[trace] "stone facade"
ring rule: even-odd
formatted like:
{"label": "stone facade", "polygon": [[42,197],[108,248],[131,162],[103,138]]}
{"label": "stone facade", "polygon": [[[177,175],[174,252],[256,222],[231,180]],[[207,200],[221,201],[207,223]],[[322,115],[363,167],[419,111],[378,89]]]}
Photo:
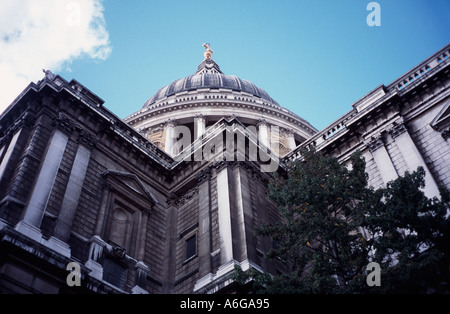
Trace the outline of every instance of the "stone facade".
{"label": "stone facade", "polygon": [[[356,149],[361,150],[366,160],[369,183],[375,187],[380,187],[407,171],[414,171],[421,165],[426,171],[426,186],[424,192],[429,197],[439,196],[439,187],[450,187],[450,146],[449,142],[450,112],[450,87],[449,70],[450,46],[446,46],[429,58],[392,83],[387,86],[381,85],[353,104],[353,109],[326,128],[305,141],[302,145],[315,145],[317,149],[334,156],[345,162]],[[300,157],[298,147],[285,158],[295,159]]]}
{"label": "stone facade", "polygon": [[[358,149],[364,153],[371,186],[378,187],[404,173],[422,166],[427,172],[425,194],[438,197],[438,186],[450,187],[450,85],[449,66],[450,46],[447,46],[389,85],[381,85],[355,103],[348,113],[323,130],[318,132],[301,118],[281,107],[262,90],[236,77],[226,84],[239,84],[235,89],[205,87],[172,93],[166,92],[180,82],[160,91],[146,103],[142,110],[122,121],[102,105],[104,101],[75,80],[69,81],[48,72],[41,81],[29,85],[3,113],[0,122],[0,293],[217,293],[237,291],[231,277],[234,265],[275,273],[283,271],[283,263],[266,259],[264,255],[272,245],[271,239],[255,236],[254,227],[279,219],[277,209],[267,198],[267,184],[273,172],[261,170],[268,163],[276,162],[275,171],[284,172],[283,163],[300,157],[299,147],[310,145],[347,163],[351,153]],[[189,146],[180,151],[167,151],[168,126],[172,123],[192,129],[194,136]],[[197,75],[210,75],[228,80],[209,57],[199,67]],[[79,286],[70,286],[68,264],[79,265]],[[236,158],[228,158],[226,149],[237,139],[243,139],[244,147],[232,146]],[[282,129],[277,138],[267,131],[274,125]],[[270,149],[282,143],[286,151],[276,154]],[[194,158],[206,151],[212,154],[212,158]],[[259,158],[250,158],[256,146]],[[182,86],[193,80],[185,78]]]}

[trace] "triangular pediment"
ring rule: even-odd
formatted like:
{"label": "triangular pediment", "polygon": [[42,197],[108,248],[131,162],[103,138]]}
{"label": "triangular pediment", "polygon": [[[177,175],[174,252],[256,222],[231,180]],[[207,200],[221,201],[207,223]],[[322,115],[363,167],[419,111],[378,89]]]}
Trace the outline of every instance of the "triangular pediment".
{"label": "triangular pediment", "polygon": [[441,131],[447,127],[450,126],[450,99],[444,106],[441,110],[436,116],[430,124],[433,128],[439,131]]}
{"label": "triangular pediment", "polygon": [[186,161],[210,161],[214,162],[221,161],[245,161],[254,163],[260,166],[262,172],[274,172],[283,161],[278,154],[278,150],[273,150],[263,144],[258,138],[256,126],[245,126],[236,116],[222,118],[213,125],[209,127],[204,135],[192,143],[185,142],[190,145],[179,145],[183,148],[174,158],[175,162],[172,169],[178,165]]}
{"label": "triangular pediment", "polygon": [[145,186],[142,182],[135,174],[123,172],[112,170],[108,170],[101,175],[111,182],[112,181],[132,190],[146,198],[150,200],[154,204],[158,203],[156,199],[152,194]]}

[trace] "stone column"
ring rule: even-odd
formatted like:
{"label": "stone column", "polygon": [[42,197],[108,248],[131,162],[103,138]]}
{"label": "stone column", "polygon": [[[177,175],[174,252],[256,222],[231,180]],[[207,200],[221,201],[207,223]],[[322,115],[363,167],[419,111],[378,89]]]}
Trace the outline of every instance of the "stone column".
{"label": "stone column", "polygon": [[401,153],[404,158],[410,172],[415,171],[420,165],[425,171],[425,183],[424,192],[426,196],[430,198],[435,197],[440,197],[439,189],[427,165],[420,152],[417,148],[410,136],[402,120],[393,124],[393,125],[389,130],[399,149]]}
{"label": "stone column", "polygon": [[165,151],[171,156],[175,155],[174,154],[174,145],[176,140],[175,135],[175,129],[176,123],[171,120],[170,120],[166,123],[165,128],[165,135],[166,133],[165,142]]}
{"label": "stone column", "polygon": [[231,216],[231,209],[229,195],[230,197],[229,185],[228,172],[228,168],[226,167],[218,172],[217,177],[217,182],[218,214],[219,228],[220,244],[220,248],[221,264],[223,265],[233,260],[233,244],[232,239]]}
{"label": "stone column", "polygon": [[206,129],[206,119],[202,114],[195,116],[194,121],[194,140],[196,140],[199,138],[205,133]]}
{"label": "stone column", "polygon": [[66,146],[68,139],[67,135],[57,129],[53,135],[46,154],[43,160],[42,166],[39,172],[29,203],[25,210],[23,221],[25,223],[39,228],[41,223],[46,205],[54,183]]}
{"label": "stone column", "polygon": [[71,229],[73,219],[75,215],[81,193],[82,187],[87,170],[91,154],[91,149],[87,148],[83,145],[79,145],[74,161],[65,193],[55,227],[54,236],[65,242],[69,240]]}
{"label": "stone column", "polygon": [[382,139],[382,134],[379,133],[365,141],[366,146],[368,147],[373,157],[382,178],[384,183],[391,181],[397,178],[398,176],[391,159],[385,147],[384,143]]}
{"label": "stone column", "polygon": [[259,120],[261,121],[257,124],[258,132],[258,137],[259,143],[269,148],[270,148],[269,144],[268,126],[265,120]]}
{"label": "stone column", "polygon": [[288,130],[287,133],[287,137],[289,145],[289,149],[294,150],[296,147],[295,139],[294,134],[292,130]]}

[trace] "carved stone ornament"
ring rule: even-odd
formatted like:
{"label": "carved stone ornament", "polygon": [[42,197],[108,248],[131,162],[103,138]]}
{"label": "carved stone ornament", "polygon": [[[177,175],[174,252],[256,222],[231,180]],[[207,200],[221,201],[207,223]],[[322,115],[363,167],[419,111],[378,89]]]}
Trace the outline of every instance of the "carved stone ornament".
{"label": "carved stone ornament", "polygon": [[54,122],[54,126],[55,126],[59,129],[64,132],[68,135],[70,136],[73,133],[77,126],[76,123],[75,123],[68,118],[62,114],[60,113],[58,117]]}
{"label": "carved stone ornament", "polygon": [[403,119],[401,119],[392,123],[392,124],[388,129],[388,131],[391,135],[394,138],[402,134],[407,131],[407,130],[404,123],[403,124]]}
{"label": "carved stone ornament", "polygon": [[207,167],[195,175],[195,179],[196,179],[198,184],[200,184],[204,182],[210,178],[211,174],[211,168],[209,167]]}
{"label": "carved stone ornament", "polygon": [[199,188],[200,187],[196,186],[177,199],[175,202],[176,206],[181,206],[198,194]]}
{"label": "carved stone ornament", "polygon": [[384,145],[381,132],[377,134],[364,141],[365,145],[368,147],[371,152],[375,151],[379,148]]}
{"label": "carved stone ornament", "polygon": [[83,144],[88,147],[91,148],[95,147],[95,146],[99,139],[90,133],[83,129],[81,129],[79,133],[78,142]]}
{"label": "carved stone ornament", "polygon": [[442,137],[446,140],[448,140],[450,137],[450,127],[446,127],[448,128],[442,130],[441,133]]}

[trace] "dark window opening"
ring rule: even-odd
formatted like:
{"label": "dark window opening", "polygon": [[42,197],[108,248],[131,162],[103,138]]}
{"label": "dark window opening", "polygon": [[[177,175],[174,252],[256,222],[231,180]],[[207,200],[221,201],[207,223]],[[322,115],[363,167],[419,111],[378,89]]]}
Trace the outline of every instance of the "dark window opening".
{"label": "dark window opening", "polygon": [[186,260],[191,258],[195,256],[196,254],[196,236],[194,235],[187,239],[186,242]]}
{"label": "dark window opening", "polygon": [[121,264],[114,260],[109,258],[105,258],[103,268],[103,280],[104,280],[119,288],[123,290],[125,286],[126,272],[126,271],[125,267],[121,265]]}

